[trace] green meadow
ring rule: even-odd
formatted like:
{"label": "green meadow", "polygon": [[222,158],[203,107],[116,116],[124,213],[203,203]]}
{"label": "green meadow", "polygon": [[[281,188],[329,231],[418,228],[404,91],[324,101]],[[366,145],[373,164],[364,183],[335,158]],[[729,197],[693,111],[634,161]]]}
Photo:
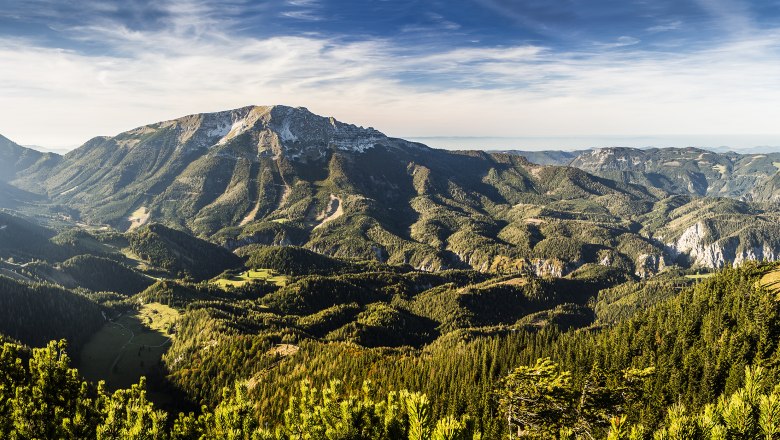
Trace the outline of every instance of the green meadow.
{"label": "green meadow", "polygon": [[214,283],[224,288],[231,287],[239,287],[256,280],[263,280],[274,284],[281,287],[285,286],[289,279],[286,275],[281,275],[274,271],[269,269],[252,269],[237,275],[228,276],[227,278],[222,278],[214,280]]}
{"label": "green meadow", "polygon": [[78,367],[85,377],[94,381],[105,380],[109,389],[126,388],[137,382],[143,376],[149,376],[154,373],[160,362],[163,355],[168,349],[171,343],[173,327],[179,315],[177,311],[167,306],[156,303],[144,304],[139,311],[124,314],[105,324],[102,329],[95,333],[82,350]]}

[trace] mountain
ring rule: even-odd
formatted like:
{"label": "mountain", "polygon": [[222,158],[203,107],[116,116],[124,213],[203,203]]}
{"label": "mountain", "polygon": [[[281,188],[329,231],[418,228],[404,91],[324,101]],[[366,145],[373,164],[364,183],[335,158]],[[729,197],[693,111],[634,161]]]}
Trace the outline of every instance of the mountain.
{"label": "mountain", "polygon": [[419,144],[388,137],[379,132],[314,115],[304,108],[276,107],[247,107],[230,111],[196,115],[141,127],[111,138],[95,138],[66,156],[55,166],[16,181],[31,190],[40,183],[54,202],[77,209],[87,222],[106,223],[123,230],[134,229],[149,222],[159,222],[216,240],[231,248],[253,243],[297,245],[335,257],[371,259],[429,269],[466,266],[489,270],[524,270],[561,275],[585,263],[602,261],[631,268],[641,254],[662,254],[664,249],[637,234],[630,217],[650,211],[665,194],[596,177],[572,168],[540,167],[514,155],[436,150]]}
{"label": "mountain", "polygon": [[601,177],[663,190],[670,193],[712,197],[725,197],[762,202],[773,202],[778,200],[774,190],[779,187],[772,183],[780,180],[780,151],[768,148],[761,152],[739,153],[727,150],[710,151],[696,148],[650,148],[646,149],[615,147],[576,151],[507,151],[507,153],[524,156],[531,162],[546,165],[571,166]]}
{"label": "mountain", "polygon": [[776,203],[780,202],[780,170],[770,178],[757,185],[751,192],[752,199]]}
{"label": "mountain", "polygon": [[51,166],[60,160],[60,156],[53,153],[43,153],[29,148],[23,147],[0,135],[0,182],[8,182],[20,177],[25,173],[33,173]]}
{"label": "mountain", "polygon": [[316,116],[304,109],[277,107],[247,107],[230,111],[190,116],[137,128],[112,138],[98,137],[65,156],[58,165],[21,180],[21,186],[34,187],[30,182],[42,182],[47,193],[53,200],[76,207],[91,221],[106,222],[127,228],[135,223],[133,212],[151,210],[151,219],[160,218],[177,223],[199,232],[212,232],[226,225],[248,221],[267,212],[292,191],[293,182],[285,182],[299,174],[308,175],[318,171],[294,166],[324,160],[335,151],[361,152],[378,142],[387,147],[412,144],[389,139],[373,129],[364,129]]}
{"label": "mountain", "polygon": [[[177,417],[176,435],[190,437],[216,420],[299,430],[295,416],[312,422],[298,397],[334,378],[365,396],[337,402],[339,382],[325,388],[323,401],[336,412],[323,417],[350,430],[335,436],[360,437],[353,429],[389,420],[379,413],[362,416],[370,396],[406,388],[436,396],[427,413],[401,405],[431,421],[453,413],[488,438],[505,438],[511,428],[500,393],[525,400],[527,391],[557,393],[566,407],[565,421],[593,438],[605,438],[610,425],[641,422],[656,430],[678,402],[698,408],[740,388],[745,366],[760,362],[777,378],[780,303],[775,299],[780,267],[749,260],[780,260],[780,211],[770,202],[778,185],[773,156],[721,154],[692,150],[602,150],[567,153],[543,152],[530,160],[518,152],[444,151],[309,113],[305,108],[253,107],[184,117],[93,140],[61,158],[19,169],[5,185],[12,191],[36,192],[36,203],[62,215],[27,217],[0,212],[0,339],[40,346],[50,339],[67,338],[89,377],[109,380],[96,391],[69,372],[69,394],[108,408],[87,410],[96,425],[78,428],[84,438],[121,418],[137,429],[136,411],[146,411],[145,420],[166,420],[147,403],[160,400],[172,411],[205,411]],[[42,418],[24,412],[46,407],[44,397],[64,405],[60,386],[46,379],[66,367],[65,345],[55,343],[17,359],[15,344],[0,346],[0,365],[14,381],[0,391],[14,428]],[[41,439],[71,435],[78,423],[64,412],[45,421],[65,434],[28,435]],[[419,438],[466,438],[452,432],[458,419],[450,418]],[[121,388],[143,374],[149,381],[109,396],[99,390]],[[727,267],[732,261],[743,265],[712,275],[689,269]],[[562,421],[546,420],[557,438]],[[400,407],[393,393],[381,408]],[[412,438],[394,431],[376,438]]]}
{"label": "mountain", "polygon": [[36,174],[41,170],[49,168],[59,161],[59,155],[39,152],[19,145],[0,135],[0,208],[7,209],[16,209],[23,205],[42,202],[46,199],[40,195],[25,191],[9,183],[13,180],[23,177],[28,174]]}
{"label": "mountain", "polygon": [[523,156],[531,162],[541,165],[550,165],[567,166],[574,160],[583,154],[591,152],[593,150],[564,151],[554,150],[531,151],[512,150],[500,151],[503,153]]}
{"label": "mountain", "polygon": [[[421,269],[472,268],[485,271],[520,272],[561,276],[589,263],[616,267],[645,277],[675,263],[718,267],[733,259],[780,255],[780,246],[770,240],[762,252],[750,251],[764,245],[762,235],[743,230],[737,233],[719,223],[774,221],[773,211],[751,205],[717,218],[709,216],[712,234],[701,238],[695,246],[680,245],[690,214],[668,226],[678,213],[696,211],[696,197],[728,196],[734,198],[772,200],[766,185],[776,173],[780,155],[719,154],[693,149],[608,149],[573,152],[512,152],[448,151],[389,137],[372,128],[363,128],[316,115],[303,108],[280,106],[251,106],[228,111],[193,115],[137,128],[116,136],[95,138],[60,159],[24,173],[12,183],[76,211],[82,221],[131,231],[154,222],[213,241],[233,250],[248,245],[294,245],[333,257],[404,264]],[[729,240],[715,258],[693,256],[711,251],[707,247],[724,238]],[[572,166],[540,165],[526,159],[523,153],[540,162],[558,164],[569,161]]]}
{"label": "mountain", "polygon": [[695,148],[668,148],[660,149],[606,148],[583,153],[577,156],[569,165],[600,176],[650,187],[659,188],[671,193],[713,197],[726,197],[750,200],[757,194],[757,200],[767,200],[766,196],[754,193],[753,190],[771,180],[780,171],[780,152],[763,154],[716,153]]}
{"label": "mountain", "polygon": [[53,153],[61,156],[66,154],[78,146],[62,147],[49,147],[37,145],[24,145],[24,147],[44,153]]}

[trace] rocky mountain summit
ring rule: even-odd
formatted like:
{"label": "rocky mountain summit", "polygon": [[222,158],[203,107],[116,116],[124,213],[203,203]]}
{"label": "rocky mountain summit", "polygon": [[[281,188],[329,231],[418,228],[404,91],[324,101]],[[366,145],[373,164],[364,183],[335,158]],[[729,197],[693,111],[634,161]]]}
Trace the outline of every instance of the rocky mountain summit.
{"label": "rocky mountain summit", "polygon": [[321,158],[330,149],[353,152],[361,152],[379,143],[391,144],[388,138],[380,132],[371,128],[365,128],[339,122],[331,117],[323,117],[315,115],[304,108],[296,108],[284,106],[251,106],[228,111],[193,115],[152,126],[146,126],[129,132],[118,137],[133,139],[128,142],[138,142],[137,134],[144,134],[156,129],[171,128],[179,132],[178,143],[193,148],[217,148],[246,135],[257,143],[257,156],[269,156],[278,158],[283,155],[291,159],[305,160]]}

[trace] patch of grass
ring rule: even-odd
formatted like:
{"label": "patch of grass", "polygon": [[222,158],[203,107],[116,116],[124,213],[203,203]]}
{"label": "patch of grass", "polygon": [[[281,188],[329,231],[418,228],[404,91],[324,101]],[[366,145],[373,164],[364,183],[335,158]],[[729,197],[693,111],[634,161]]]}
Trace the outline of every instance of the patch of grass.
{"label": "patch of grass", "polygon": [[143,305],[137,316],[149,329],[157,331],[168,337],[172,336],[171,330],[179,316],[179,312],[168,306],[158,303],[152,303]]}
{"label": "patch of grass", "polygon": [[685,278],[697,280],[705,279],[711,277],[715,275],[715,273],[706,273],[704,274],[693,274],[685,275]]}
{"label": "patch of grass", "polygon": [[151,271],[156,269],[151,266],[129,248],[123,248],[119,250],[123,256],[135,264],[135,268],[141,271]]}
{"label": "patch of grass", "polygon": [[727,172],[727,167],[724,165],[714,165],[712,168],[720,173],[720,174],[725,175]]}
{"label": "patch of grass", "polygon": [[760,279],[759,284],[768,290],[776,293],[780,292],[780,269],[777,269],[766,274]]}
{"label": "patch of grass", "polygon": [[140,377],[152,375],[158,367],[163,355],[169,348],[173,325],[180,315],[176,310],[161,304],[153,303],[144,305],[138,312],[125,314],[103,326],[82,349],[78,367],[81,373],[87,378],[93,381],[104,380],[109,389],[126,388],[139,381]]}
{"label": "patch of grass", "polygon": [[223,288],[232,287],[240,287],[255,280],[263,280],[277,285],[278,286],[283,287],[287,284],[289,277],[281,275],[274,271],[269,269],[249,270],[238,275],[234,275],[227,278],[222,278],[214,280],[213,282]]}

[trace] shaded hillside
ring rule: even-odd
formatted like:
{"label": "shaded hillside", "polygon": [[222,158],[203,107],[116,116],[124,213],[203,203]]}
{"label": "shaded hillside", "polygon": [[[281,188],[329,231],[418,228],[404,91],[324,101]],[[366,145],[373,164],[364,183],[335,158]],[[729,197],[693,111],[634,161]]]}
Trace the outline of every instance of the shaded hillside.
{"label": "shaded hillside", "polygon": [[76,350],[98,329],[105,323],[99,306],[86,297],[52,285],[27,283],[0,276],[0,333],[31,346],[41,346],[53,339],[67,339]]}
{"label": "shaded hillside", "polygon": [[158,224],[152,224],[128,234],[129,248],[132,253],[155,266],[163,269],[175,276],[183,277],[190,276],[199,279],[206,279],[214,277],[227,269],[234,268],[241,264],[240,259],[230,252],[219,246]]}
{"label": "shaded hillside", "polygon": [[310,251],[306,249],[292,246],[286,247],[275,247],[269,246],[252,251],[248,253],[247,267],[254,268],[264,268],[271,269],[280,273],[288,275],[329,274],[336,273],[348,267],[347,263]]}
{"label": "shaded hillside", "polygon": [[130,295],[140,292],[153,284],[154,280],[123,265],[111,259],[89,255],[82,255],[66,260],[62,265],[61,270],[74,279],[75,285],[67,287],[81,287],[95,291],[105,291],[114,292],[126,295]]}
{"label": "shaded hillside", "polygon": [[4,212],[0,212],[0,258],[11,258],[25,260],[37,258],[59,259],[67,255],[66,251],[49,240],[55,236],[57,232],[36,224],[33,220],[9,214]]}

